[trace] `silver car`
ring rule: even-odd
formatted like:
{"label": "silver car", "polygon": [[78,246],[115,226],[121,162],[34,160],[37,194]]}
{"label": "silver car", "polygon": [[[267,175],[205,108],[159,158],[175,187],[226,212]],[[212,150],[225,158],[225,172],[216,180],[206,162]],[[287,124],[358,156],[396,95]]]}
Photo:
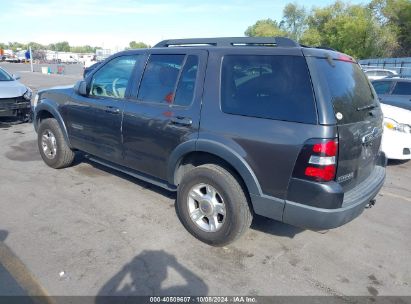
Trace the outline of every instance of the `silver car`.
{"label": "silver car", "polygon": [[399,77],[399,76],[397,72],[393,70],[381,69],[370,69],[368,70],[364,70],[364,72],[370,81],[382,79],[389,77]]}
{"label": "silver car", "polygon": [[32,95],[32,91],[24,85],[17,80],[21,77],[11,74],[7,72],[7,71],[0,67],[0,117],[15,117],[19,119],[27,119],[30,114],[30,102]]}

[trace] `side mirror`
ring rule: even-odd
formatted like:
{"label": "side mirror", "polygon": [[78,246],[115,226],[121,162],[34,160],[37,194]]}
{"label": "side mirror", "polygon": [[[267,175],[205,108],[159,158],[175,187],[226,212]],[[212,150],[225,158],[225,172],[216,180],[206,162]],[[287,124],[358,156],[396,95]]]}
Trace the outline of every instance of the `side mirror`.
{"label": "side mirror", "polygon": [[16,74],[12,74],[13,79],[17,80],[21,79],[21,76]]}
{"label": "side mirror", "polygon": [[76,93],[82,96],[87,96],[87,82],[83,80],[80,80],[75,84],[74,89],[75,93]]}

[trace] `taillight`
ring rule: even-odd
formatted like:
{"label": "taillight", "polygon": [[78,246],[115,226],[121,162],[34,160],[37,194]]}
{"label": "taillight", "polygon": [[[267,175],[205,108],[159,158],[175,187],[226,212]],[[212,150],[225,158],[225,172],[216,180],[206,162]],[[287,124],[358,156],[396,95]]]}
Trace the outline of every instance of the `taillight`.
{"label": "taillight", "polygon": [[318,153],[322,153],[328,156],[336,156],[338,148],[338,142],[334,140],[332,140],[324,143],[320,143],[314,144],[313,149],[314,152]]}
{"label": "taillight", "polygon": [[319,182],[324,182],[331,181],[335,179],[337,165],[338,145],[338,141],[335,139],[312,139],[307,141],[303,147],[298,158],[294,169],[293,176],[294,177],[311,180]]}
{"label": "taillight", "polygon": [[330,181],[334,179],[335,177],[336,169],[335,165],[329,165],[321,168],[308,166],[305,171],[305,175],[309,177],[314,177],[316,180],[321,181]]}

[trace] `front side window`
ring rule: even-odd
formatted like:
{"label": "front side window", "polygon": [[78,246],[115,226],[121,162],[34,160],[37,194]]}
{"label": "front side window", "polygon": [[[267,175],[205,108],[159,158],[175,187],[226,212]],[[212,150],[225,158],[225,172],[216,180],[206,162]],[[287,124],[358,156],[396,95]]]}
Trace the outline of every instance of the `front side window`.
{"label": "front side window", "polygon": [[176,55],[151,55],[146,67],[140,86],[138,96],[138,100],[147,102],[158,103],[172,103],[174,97],[174,93],[179,74],[182,67],[185,55]]}
{"label": "front side window", "polygon": [[143,55],[129,55],[114,58],[94,74],[91,81],[90,96],[102,97],[119,98],[121,99],[125,97],[125,93],[134,67],[136,63],[138,57]]}
{"label": "front side window", "polygon": [[221,85],[221,108],[223,112],[230,114],[254,117],[289,121],[315,124],[317,119],[312,88],[308,70],[304,57],[294,56],[280,56],[230,55],[224,57],[222,66]]}
{"label": "front side window", "polygon": [[379,82],[376,82],[372,83],[373,86],[377,94],[388,94],[390,90],[391,86],[391,82],[389,81],[383,81]]}
{"label": "front side window", "polygon": [[394,89],[392,94],[395,95],[411,95],[411,82],[397,82],[396,86]]}

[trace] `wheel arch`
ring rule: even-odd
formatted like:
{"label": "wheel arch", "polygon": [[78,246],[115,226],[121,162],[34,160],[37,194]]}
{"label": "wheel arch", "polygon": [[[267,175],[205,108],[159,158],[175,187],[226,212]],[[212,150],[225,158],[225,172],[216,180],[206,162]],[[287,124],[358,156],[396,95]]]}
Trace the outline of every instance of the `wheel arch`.
{"label": "wheel arch", "polygon": [[237,176],[243,184],[249,194],[261,195],[261,188],[253,171],[246,161],[236,152],[228,147],[217,142],[209,140],[200,140],[196,141],[192,140],[181,145],[170,155],[168,170],[168,179],[169,183],[178,186],[185,172],[186,172],[192,168],[207,163],[214,163],[222,166],[229,170]]}
{"label": "wheel arch", "polygon": [[57,121],[62,132],[64,136],[64,138],[68,146],[71,148],[71,146],[66,126],[62,117],[58,110],[55,108],[59,105],[50,100],[42,100],[42,102],[36,106],[35,113],[33,120],[34,127],[36,131],[36,133],[41,122],[41,120],[48,118],[53,118]]}

